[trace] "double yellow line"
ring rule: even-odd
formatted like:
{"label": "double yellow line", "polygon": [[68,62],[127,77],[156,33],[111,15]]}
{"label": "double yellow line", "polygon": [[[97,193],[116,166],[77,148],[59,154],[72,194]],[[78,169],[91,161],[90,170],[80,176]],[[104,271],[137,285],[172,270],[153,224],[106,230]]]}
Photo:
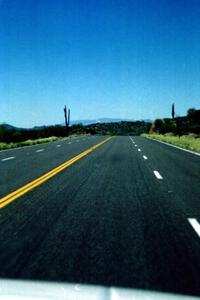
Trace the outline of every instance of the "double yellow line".
{"label": "double yellow line", "polygon": [[35,188],[48,180],[68,167],[93,151],[111,139],[111,137],[110,137],[105,140],[99,143],[85,151],[69,160],[57,167],[52,170],[41,176],[29,183],[13,192],[4,197],[0,199],[0,208],[4,207],[18,198],[27,193]]}

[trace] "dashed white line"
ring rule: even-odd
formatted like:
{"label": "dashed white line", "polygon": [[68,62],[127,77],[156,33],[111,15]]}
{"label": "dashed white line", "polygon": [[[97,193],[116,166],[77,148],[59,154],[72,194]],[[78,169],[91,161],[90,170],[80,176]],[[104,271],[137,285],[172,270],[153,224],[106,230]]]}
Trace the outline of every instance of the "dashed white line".
{"label": "dashed white line", "polygon": [[56,147],[61,147],[61,145],[56,145]]}
{"label": "dashed white line", "polygon": [[135,144],[134,140],[130,137],[129,137],[133,144]]}
{"label": "dashed white line", "polygon": [[141,149],[138,149],[138,152],[141,152]]}
{"label": "dashed white line", "polygon": [[198,235],[200,238],[200,225],[198,221],[194,218],[188,218],[188,221],[191,225]]}
{"label": "dashed white line", "polygon": [[157,177],[155,178],[162,180],[160,179],[164,179],[163,178],[158,171],[155,170],[153,171],[155,176]]}
{"label": "dashed white line", "polygon": [[136,147],[137,147],[136,143],[135,146]]}
{"label": "dashed white line", "polygon": [[39,149],[35,151],[38,153],[44,151],[44,149]]}
{"label": "dashed white line", "polygon": [[147,156],[143,155],[143,157],[146,161],[148,159]]}
{"label": "dashed white line", "polygon": [[14,159],[16,157],[8,157],[0,160],[2,161],[2,162]]}
{"label": "dashed white line", "polygon": [[68,142],[68,144],[71,144],[73,142]]}

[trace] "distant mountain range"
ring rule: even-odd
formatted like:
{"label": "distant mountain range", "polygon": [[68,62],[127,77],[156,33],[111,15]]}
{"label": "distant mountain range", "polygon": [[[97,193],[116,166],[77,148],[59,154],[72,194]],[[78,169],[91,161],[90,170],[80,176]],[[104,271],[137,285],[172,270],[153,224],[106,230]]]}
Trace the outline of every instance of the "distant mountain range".
{"label": "distant mountain range", "polygon": [[[113,118],[98,118],[100,119],[86,120],[75,120],[71,121],[71,125],[79,124],[86,125],[94,124],[99,123],[113,123],[125,121],[128,122],[135,122],[136,120],[127,119]],[[146,120],[140,120],[138,121],[143,121],[152,123],[152,120],[148,119],[144,119]]]}
{"label": "distant mountain range", "polygon": [[[126,119],[114,118],[98,118],[100,119],[86,120],[74,120],[70,122],[70,125],[82,124],[83,125],[89,125],[98,123],[102,124],[103,123],[115,123],[124,121],[129,122],[135,122],[137,121],[136,120]],[[5,129],[10,130],[14,129],[17,130],[21,130],[30,129],[39,130],[49,126],[42,125],[44,126],[35,126],[32,128],[22,128],[13,126],[9,124],[3,123],[4,124],[0,124],[1,127],[2,125]],[[146,120],[137,120],[138,121],[141,121],[148,122],[152,123],[153,121],[149,119],[144,119]],[[59,125],[66,125],[63,123]]]}
{"label": "distant mountain range", "polygon": [[127,119],[125,120],[124,118],[124,120],[117,118],[98,118],[100,119],[82,120],[75,120],[71,121],[71,125],[78,124],[87,125],[99,123],[111,123],[124,121],[128,121]]}

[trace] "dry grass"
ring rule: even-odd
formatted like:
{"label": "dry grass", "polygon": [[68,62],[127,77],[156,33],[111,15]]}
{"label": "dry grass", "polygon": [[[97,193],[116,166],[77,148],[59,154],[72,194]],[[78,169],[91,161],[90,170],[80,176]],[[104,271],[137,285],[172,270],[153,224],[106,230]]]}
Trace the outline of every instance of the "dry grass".
{"label": "dry grass", "polygon": [[171,144],[190,150],[200,153],[200,138],[193,134],[184,135],[179,138],[178,136],[174,136],[173,134],[168,134],[164,135],[158,134],[143,134],[144,137],[148,137],[165,142]]}
{"label": "dry grass", "polygon": [[15,143],[0,143],[0,150],[15,148],[19,147],[28,146],[39,144],[51,142],[55,141],[59,139],[60,139],[60,138],[53,136],[52,137],[36,139],[34,140],[29,140],[21,142]]}

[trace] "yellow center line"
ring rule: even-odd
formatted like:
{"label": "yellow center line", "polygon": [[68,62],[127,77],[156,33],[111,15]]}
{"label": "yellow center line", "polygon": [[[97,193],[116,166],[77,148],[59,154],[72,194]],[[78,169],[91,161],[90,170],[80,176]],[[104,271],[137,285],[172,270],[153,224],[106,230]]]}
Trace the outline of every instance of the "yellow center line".
{"label": "yellow center line", "polygon": [[105,140],[99,143],[83,152],[67,161],[59,166],[39,177],[20,188],[9,194],[0,199],[0,209],[4,207],[13,201],[32,190],[43,183],[62,171],[66,168],[68,167],[93,151],[111,139],[111,137],[110,137]]}

